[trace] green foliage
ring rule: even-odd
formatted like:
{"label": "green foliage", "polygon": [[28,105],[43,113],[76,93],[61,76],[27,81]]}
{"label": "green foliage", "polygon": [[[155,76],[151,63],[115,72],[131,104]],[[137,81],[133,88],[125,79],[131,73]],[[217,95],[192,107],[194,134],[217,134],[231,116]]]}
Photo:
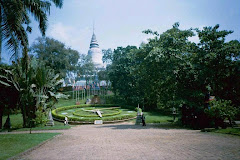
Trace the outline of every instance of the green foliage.
{"label": "green foliage", "polygon": [[[17,98],[17,104],[21,110],[23,117],[23,127],[32,126],[31,123],[34,122],[40,123],[40,115],[38,118],[35,111],[45,110],[52,107],[54,103],[56,103],[58,99],[65,96],[59,93],[56,94],[57,91],[62,82],[62,81],[59,77],[59,75],[55,75],[53,72],[42,65],[37,63],[33,60],[31,60],[27,64],[23,57],[18,63],[13,64],[12,70],[8,70],[4,71],[7,73],[6,78],[5,78],[10,85],[10,86],[15,88],[18,92],[19,98]],[[37,122],[36,120],[37,117]]]}
{"label": "green foliage", "polygon": [[136,106],[135,111],[141,113],[142,111],[142,109],[137,107]]}
{"label": "green foliage", "polygon": [[44,124],[46,124],[47,120],[47,118],[46,113],[39,109],[38,109],[35,114],[36,114],[36,118],[34,120],[36,126]]}
{"label": "green foliage", "polygon": [[113,57],[113,53],[111,49],[110,48],[106,50],[102,50],[103,55],[102,59],[103,63],[110,64],[112,63]]}
{"label": "green foliage", "polygon": [[67,73],[69,73],[73,71],[76,71],[76,67],[78,63],[79,55],[78,51],[74,50],[70,48],[66,48],[64,44],[63,43],[52,38],[44,37],[43,37],[35,39],[37,40],[31,47],[31,49],[32,53],[36,54],[37,58],[43,63],[47,66],[54,70],[55,74],[60,74],[60,77],[66,77]]}
{"label": "green foliage", "polygon": [[232,102],[229,100],[220,100],[216,101],[211,101],[210,104],[210,109],[206,109],[205,111],[210,117],[214,118],[218,118],[223,119],[223,120],[227,118],[232,120],[234,118],[237,113],[237,109],[236,108],[232,106]]}
{"label": "green foliage", "polygon": [[240,128],[228,128],[224,129],[207,129],[201,130],[207,132],[212,132],[224,134],[228,134],[240,136]]}
{"label": "green foliage", "polygon": [[60,88],[59,91],[64,92],[73,91],[72,86],[67,86]]}
{"label": "green foliage", "polygon": [[10,50],[10,53],[14,53],[15,59],[19,59],[19,49],[22,48],[27,49],[28,45],[28,37],[27,33],[31,33],[32,29],[33,28],[29,25],[31,24],[30,15],[33,16],[36,21],[39,22],[39,28],[43,36],[44,36],[47,28],[47,15],[49,15],[50,14],[51,2],[55,4],[55,6],[61,8],[63,4],[63,0],[44,0],[46,1],[33,0],[29,1],[29,0],[22,1],[10,0],[1,0],[0,7],[1,14],[0,15],[0,63],[1,61],[2,42],[3,43],[4,41],[6,45],[8,50]]}
{"label": "green foliage", "polygon": [[228,134],[240,136],[240,128],[228,128],[226,129],[222,129],[214,130],[214,132],[219,133]]}
{"label": "green foliage", "polygon": [[[23,128],[23,121],[22,114],[11,114],[10,116],[11,126],[12,126],[11,130],[14,131],[12,130],[21,131],[29,131],[29,128]],[[45,126],[46,123],[43,123],[36,126],[33,126],[35,127],[30,129],[32,130],[57,130],[68,129],[72,127],[68,125],[65,125],[61,122],[54,121],[54,126]],[[7,118],[7,116],[3,116],[3,122],[5,122]],[[2,131],[7,131],[3,129]],[[42,120],[41,118],[40,120]],[[1,133],[1,129],[0,131]]]}
{"label": "green foliage", "polygon": [[[159,35],[158,33],[150,30],[143,31],[144,33],[156,35],[150,39],[148,43],[142,45],[138,48],[133,46],[121,47],[116,48],[111,56],[112,64],[107,67],[108,76],[111,82],[114,93],[128,104],[135,105],[139,103],[144,105],[144,110],[152,110],[160,107],[166,109],[174,107],[176,108],[184,104],[197,109],[203,108],[205,95],[209,93],[220,99],[227,99],[231,100],[234,106],[240,106],[240,42],[237,40],[225,42],[225,37],[233,32],[231,31],[219,31],[219,25],[212,27],[205,27],[201,30],[192,28],[185,30],[179,29],[179,23],[175,23],[172,28]],[[189,37],[195,36],[195,32],[201,41],[197,44],[189,41]]]}
{"label": "green foliage", "polygon": [[101,82],[103,80],[108,81],[109,79],[107,72],[104,70],[103,71],[99,71],[97,74],[98,76],[98,78]]}
{"label": "green foliage", "polygon": [[11,157],[16,156],[16,155],[41,143],[59,134],[60,133],[37,133],[33,134],[4,134],[0,136],[0,144],[1,142],[0,149],[0,159],[8,159]]}
{"label": "green foliage", "polygon": [[128,102],[132,101],[134,96],[137,97],[138,93],[137,94],[133,87],[135,85],[136,79],[131,74],[131,68],[134,64],[132,59],[131,58],[128,54],[130,52],[137,49],[135,46],[127,46],[126,48],[120,47],[114,50],[113,60],[111,65],[107,67],[107,71],[109,76],[109,78],[112,84],[113,90],[115,93],[115,94],[119,93],[120,95],[124,97],[125,101]]}
{"label": "green foliage", "polygon": [[90,55],[86,55],[82,54],[81,56],[80,54],[80,59],[77,67],[77,71],[76,71],[78,78],[77,76],[77,80],[79,80],[84,77],[82,76],[85,75],[84,79],[88,82],[91,80],[95,79],[95,77],[93,76],[95,73],[95,68],[93,63],[92,58]]}

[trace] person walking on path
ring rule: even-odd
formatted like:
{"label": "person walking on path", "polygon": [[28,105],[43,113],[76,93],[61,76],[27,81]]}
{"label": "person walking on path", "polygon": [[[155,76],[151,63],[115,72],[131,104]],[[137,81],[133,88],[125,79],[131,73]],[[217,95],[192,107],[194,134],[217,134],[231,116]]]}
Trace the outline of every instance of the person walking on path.
{"label": "person walking on path", "polygon": [[141,119],[142,117],[142,126],[146,126],[145,119],[145,117],[143,113]]}

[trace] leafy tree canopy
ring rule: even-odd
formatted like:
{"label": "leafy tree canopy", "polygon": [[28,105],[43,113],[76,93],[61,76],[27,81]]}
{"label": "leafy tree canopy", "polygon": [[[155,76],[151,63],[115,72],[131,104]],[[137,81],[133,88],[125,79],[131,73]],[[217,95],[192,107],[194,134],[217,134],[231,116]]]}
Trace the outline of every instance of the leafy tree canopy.
{"label": "leafy tree canopy", "polygon": [[[113,90],[116,94],[121,96],[129,103],[138,104],[136,103],[144,104],[146,109],[152,109],[162,107],[170,108],[185,104],[189,106],[200,108],[204,106],[204,98],[207,93],[214,95],[219,99],[231,100],[234,106],[240,106],[240,101],[239,96],[240,90],[240,43],[237,39],[229,42],[225,41],[226,36],[232,33],[233,31],[219,30],[219,24],[212,27],[205,27],[201,30],[192,28],[185,30],[179,29],[179,23],[175,23],[172,28],[159,35],[156,31],[146,30],[144,33],[156,35],[150,39],[148,43],[140,45],[140,48],[129,46],[125,48],[119,47],[112,53],[105,56],[111,58],[112,64],[107,67],[108,76],[112,84]],[[197,44],[188,40],[189,37],[195,36],[195,32],[201,41]]]}
{"label": "leafy tree canopy", "polygon": [[35,43],[31,46],[31,52],[36,55],[37,59],[42,62],[47,66],[48,66],[52,69],[62,77],[66,77],[67,74],[73,71],[76,71],[76,67],[78,63],[79,57],[79,52],[70,48],[66,48],[66,46],[61,42],[52,38],[44,37],[42,38],[37,38]]}

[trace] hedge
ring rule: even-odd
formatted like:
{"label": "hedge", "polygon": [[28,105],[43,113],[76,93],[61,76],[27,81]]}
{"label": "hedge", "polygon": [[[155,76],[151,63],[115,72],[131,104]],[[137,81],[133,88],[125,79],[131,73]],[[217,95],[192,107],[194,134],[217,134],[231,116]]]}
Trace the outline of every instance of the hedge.
{"label": "hedge", "polygon": [[[131,118],[136,117],[136,112],[133,112],[133,113],[126,115],[117,114],[113,115],[111,115],[115,117],[105,116],[101,118],[99,117],[87,118],[89,117],[68,117],[68,120],[71,121],[88,122],[94,122],[96,120],[113,121],[118,120],[122,120]],[[89,104],[85,104],[83,105],[76,105],[60,107],[56,109],[52,110],[52,114],[54,118],[60,120],[64,120],[65,118],[65,116],[64,115],[56,114],[59,112],[65,110],[77,108],[88,107],[120,107],[119,105],[113,104],[94,104],[96,105]],[[121,109],[120,112],[122,112]],[[116,115],[118,116],[115,116]]]}

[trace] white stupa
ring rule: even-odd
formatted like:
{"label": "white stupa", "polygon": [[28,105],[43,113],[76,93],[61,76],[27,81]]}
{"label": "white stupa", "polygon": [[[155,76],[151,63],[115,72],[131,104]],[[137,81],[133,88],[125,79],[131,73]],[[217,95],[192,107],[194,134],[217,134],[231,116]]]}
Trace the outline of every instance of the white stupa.
{"label": "white stupa", "polygon": [[89,54],[92,58],[92,60],[96,68],[104,68],[104,65],[102,61],[102,51],[99,47],[99,45],[96,39],[96,36],[93,30],[93,33],[92,38],[90,43],[90,47],[88,51],[88,56]]}

